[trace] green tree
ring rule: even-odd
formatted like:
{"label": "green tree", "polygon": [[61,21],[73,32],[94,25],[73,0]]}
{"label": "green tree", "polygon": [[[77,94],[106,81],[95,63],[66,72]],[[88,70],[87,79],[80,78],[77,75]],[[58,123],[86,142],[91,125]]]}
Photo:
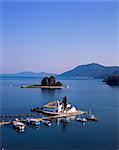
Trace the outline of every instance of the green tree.
{"label": "green tree", "polygon": [[48,86],[48,77],[46,77],[42,79],[41,84],[42,85],[44,86]]}
{"label": "green tree", "polygon": [[63,98],[63,101],[62,101],[64,105],[64,111],[66,109],[67,105],[67,97],[65,95]]}
{"label": "green tree", "polygon": [[60,82],[56,82],[56,84],[54,85],[58,86],[62,86],[64,85]]}

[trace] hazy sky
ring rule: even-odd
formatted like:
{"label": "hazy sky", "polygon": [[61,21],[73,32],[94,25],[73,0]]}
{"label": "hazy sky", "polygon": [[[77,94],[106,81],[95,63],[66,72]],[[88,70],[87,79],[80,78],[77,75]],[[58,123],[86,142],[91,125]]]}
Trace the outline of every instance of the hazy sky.
{"label": "hazy sky", "polygon": [[109,66],[110,65],[119,65],[119,47],[118,43],[119,39],[118,34],[119,36],[119,9],[119,4],[115,1],[100,1],[96,2],[92,1],[65,2],[67,1],[57,2],[45,2],[35,1],[37,2],[29,1],[31,2],[26,1],[18,2],[5,1],[1,3],[2,12],[1,10],[1,19],[0,28],[2,31],[1,63],[2,65],[1,73],[11,73],[23,71],[29,71],[40,72],[42,71],[56,73],[61,73],[82,64],[85,64],[94,62]]}

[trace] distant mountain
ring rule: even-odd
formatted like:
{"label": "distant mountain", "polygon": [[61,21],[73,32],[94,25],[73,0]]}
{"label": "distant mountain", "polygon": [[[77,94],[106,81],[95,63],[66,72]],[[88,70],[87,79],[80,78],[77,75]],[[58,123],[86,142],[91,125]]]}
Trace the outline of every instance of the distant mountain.
{"label": "distant mountain", "polygon": [[77,67],[72,70],[65,72],[59,75],[51,73],[39,72],[41,73],[29,72],[30,71],[16,73],[12,74],[0,74],[0,77],[40,77],[38,78],[45,77],[50,77],[51,75],[63,78],[84,78],[82,79],[89,78],[106,78],[108,76],[119,76],[119,66],[111,66],[109,67],[94,63],[90,63],[92,64],[82,65],[81,65]]}
{"label": "distant mountain", "polygon": [[11,74],[0,74],[1,77],[40,77],[38,78],[42,77],[46,77],[47,76],[48,77],[52,75],[55,76],[57,75],[52,73],[48,73],[42,72],[38,73],[26,71],[27,72],[22,72]]}
{"label": "distant mountain", "polygon": [[108,76],[110,76],[119,75],[119,66],[115,66],[107,67],[99,64],[93,63],[85,65],[81,65],[77,67],[72,70],[65,72],[57,76],[60,77],[68,77],[83,78],[104,78]]}

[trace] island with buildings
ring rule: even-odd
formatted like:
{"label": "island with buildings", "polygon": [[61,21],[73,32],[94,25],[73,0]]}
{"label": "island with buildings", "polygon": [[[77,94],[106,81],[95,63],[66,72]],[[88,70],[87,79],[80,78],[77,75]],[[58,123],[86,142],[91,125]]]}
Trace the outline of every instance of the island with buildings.
{"label": "island with buildings", "polygon": [[68,102],[67,98],[68,97],[64,96],[62,101],[60,101],[50,102],[42,106],[41,108],[37,107],[30,110],[40,113],[38,112],[40,112],[44,114],[52,115],[71,114],[71,113],[78,114],[76,113],[80,114],[83,114],[84,112],[80,110],[77,110],[76,107],[69,103]]}
{"label": "island with buildings", "polygon": [[49,89],[61,89],[65,86],[62,85],[64,84],[58,81],[55,80],[57,79],[53,76],[49,76],[51,77],[46,77],[41,80],[41,84],[27,85],[23,85],[19,87],[24,88],[36,88]]}

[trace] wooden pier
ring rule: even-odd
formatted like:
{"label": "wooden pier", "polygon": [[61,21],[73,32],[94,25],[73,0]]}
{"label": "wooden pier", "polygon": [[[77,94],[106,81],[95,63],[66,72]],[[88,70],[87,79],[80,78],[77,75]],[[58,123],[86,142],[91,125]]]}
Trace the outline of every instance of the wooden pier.
{"label": "wooden pier", "polygon": [[35,116],[42,115],[36,112],[34,113],[30,113],[24,114],[20,114],[8,115],[0,116],[0,119],[8,119],[6,118],[10,119],[20,117],[26,117]]}
{"label": "wooden pier", "polygon": [[[39,121],[48,120],[60,118],[67,117],[75,116],[85,114],[87,114],[87,112],[78,110],[76,112],[72,113],[65,113],[57,115],[44,117],[38,118],[37,118]],[[1,121],[0,124],[0,126],[5,125],[11,124],[13,122],[9,121],[8,122],[6,121]],[[25,119],[19,121],[24,122],[25,122]],[[15,115],[14,117],[16,117]],[[37,113],[37,115],[38,115],[38,114]]]}

